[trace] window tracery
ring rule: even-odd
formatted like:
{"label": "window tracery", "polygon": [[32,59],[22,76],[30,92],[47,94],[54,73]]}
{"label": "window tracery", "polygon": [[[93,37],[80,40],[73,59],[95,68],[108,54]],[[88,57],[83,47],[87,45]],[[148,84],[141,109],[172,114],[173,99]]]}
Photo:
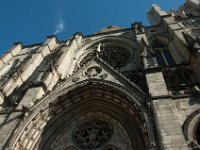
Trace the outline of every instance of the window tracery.
{"label": "window tracery", "polygon": [[98,119],[91,119],[81,124],[74,129],[72,137],[73,139],[74,144],[78,147],[82,149],[86,149],[90,150],[98,148],[102,146],[109,141],[113,133],[113,128],[111,124],[104,120]]}
{"label": "window tracery", "polygon": [[175,65],[176,63],[169,50],[166,45],[165,45],[161,43],[156,43],[152,45],[153,50],[154,48],[156,58],[159,65],[160,66],[168,66]]}
{"label": "window tracery", "polygon": [[88,49],[89,52],[88,53],[80,62],[79,65],[81,67],[88,63],[91,59],[97,56],[99,57],[114,68],[116,69],[120,69],[121,67],[125,66],[130,59],[132,55],[131,54],[128,49],[122,46],[117,45],[117,43],[111,42],[102,42],[97,44],[92,48]]}
{"label": "window tracery", "polygon": [[102,45],[101,47],[100,56],[102,59],[115,68],[119,69],[120,68],[126,64],[127,60],[131,59],[130,58],[130,54],[128,50],[124,48],[119,46],[109,45]]}

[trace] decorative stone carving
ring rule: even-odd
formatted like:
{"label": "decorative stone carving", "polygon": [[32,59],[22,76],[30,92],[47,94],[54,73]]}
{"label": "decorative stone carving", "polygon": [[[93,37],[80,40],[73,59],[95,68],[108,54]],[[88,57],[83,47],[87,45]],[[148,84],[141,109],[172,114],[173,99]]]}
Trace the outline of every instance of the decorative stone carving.
{"label": "decorative stone carving", "polygon": [[108,74],[104,73],[105,74],[101,74],[100,73],[99,78],[104,79],[106,79],[108,76]]}
{"label": "decorative stone carving", "polygon": [[133,34],[134,36],[134,33],[130,32],[124,32],[126,33],[122,33],[122,35],[120,35],[126,38],[134,38]]}
{"label": "decorative stone carving", "polygon": [[101,73],[102,72],[102,68],[97,66],[93,66],[93,67],[88,68],[86,72],[83,73],[84,76],[91,77],[95,77]]}
{"label": "decorative stone carving", "polygon": [[126,65],[128,60],[130,59],[131,55],[128,49],[125,48],[120,46],[115,46],[114,43],[101,43],[96,45],[96,49],[94,49],[90,52],[80,61],[79,66],[81,67],[88,63],[89,61],[95,57],[99,57],[109,64],[110,65],[116,69],[118,69]]}
{"label": "decorative stone carving", "polygon": [[99,55],[100,55],[101,58],[113,67],[118,69],[125,65],[126,65],[127,61],[129,60],[131,55],[127,49],[119,46],[108,45],[104,45],[100,48],[102,49]]}
{"label": "decorative stone carving", "polygon": [[80,67],[82,67],[88,63],[93,57],[94,59],[95,54],[96,55],[94,51],[90,52],[89,54],[86,54],[88,55],[84,57],[79,64]]}
{"label": "decorative stone carving", "polygon": [[114,145],[110,144],[105,146],[100,150],[120,150],[120,148]]}
{"label": "decorative stone carving", "polygon": [[77,82],[78,82],[80,78],[78,77],[74,77],[73,79],[72,77],[72,82],[76,83]]}
{"label": "decorative stone carving", "polygon": [[184,32],[182,32],[184,38],[187,44],[190,55],[189,57],[189,61],[191,61],[191,56],[196,56],[200,53],[199,48],[200,50],[200,40],[199,36],[195,37],[194,36],[192,37],[191,35],[187,34]]}
{"label": "decorative stone carving", "polygon": [[67,150],[77,150],[74,146],[70,146],[65,149]]}
{"label": "decorative stone carving", "polygon": [[72,137],[73,139],[74,144],[78,147],[82,149],[94,149],[98,148],[102,146],[109,141],[113,133],[113,128],[111,124],[104,120],[96,119],[91,119],[81,124],[74,129]]}
{"label": "decorative stone carving", "polygon": [[142,33],[143,31],[143,26],[141,22],[135,22],[133,25],[135,29],[136,34]]}
{"label": "decorative stone carving", "polygon": [[200,110],[198,110],[196,111],[189,116],[188,117],[188,118],[185,122],[183,127],[185,138],[186,136],[186,140],[187,140],[190,147],[195,150],[199,150],[200,148],[200,134],[199,136],[200,130]]}
{"label": "decorative stone carving", "polygon": [[143,56],[149,58],[149,57],[153,57],[157,54],[156,53],[152,46],[146,43],[146,40],[145,42],[144,38],[141,39],[141,44],[143,47],[144,51],[142,55]]}

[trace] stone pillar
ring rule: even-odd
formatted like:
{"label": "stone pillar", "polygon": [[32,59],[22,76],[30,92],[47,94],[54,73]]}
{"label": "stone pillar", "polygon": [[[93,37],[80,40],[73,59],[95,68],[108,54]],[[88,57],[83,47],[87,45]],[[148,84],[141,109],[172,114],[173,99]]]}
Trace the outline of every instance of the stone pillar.
{"label": "stone pillar", "polygon": [[43,88],[41,87],[36,87],[28,89],[24,96],[16,108],[18,110],[23,110],[23,106],[24,107],[28,109],[32,107],[34,105],[35,101],[39,99],[45,94]]}
{"label": "stone pillar", "polygon": [[40,65],[40,64],[43,60],[43,57],[41,53],[35,53],[37,54],[33,54],[31,58],[22,66],[22,73],[21,71],[20,76],[23,82],[25,82],[32,74],[36,68],[36,67]]}
{"label": "stone pillar", "polygon": [[143,61],[144,69],[153,68],[151,67],[156,67],[158,66],[157,61],[155,57],[155,56],[152,55],[150,51],[150,47],[149,47],[150,45],[145,34],[140,34],[138,35],[137,36],[137,41],[139,41],[141,50],[141,56]]}
{"label": "stone pillar", "polygon": [[10,50],[11,55],[12,53],[12,56],[15,56],[22,50],[23,46],[21,42],[16,42],[18,43],[14,43],[12,48]]}
{"label": "stone pillar", "polygon": [[[10,139],[10,137],[15,136],[15,132],[21,120],[22,114],[22,112],[14,112],[12,113],[8,116],[6,118],[4,123],[5,123],[0,129],[1,136],[0,137],[0,149],[3,150],[3,149],[6,150],[11,150],[10,148],[6,147],[5,147],[7,143]],[[3,115],[2,116],[1,114],[0,119],[3,119]]]}
{"label": "stone pillar", "polygon": [[[2,105],[4,101],[4,96],[0,91],[0,105]],[[0,110],[1,112],[1,107]]]}
{"label": "stone pillar", "polygon": [[[53,88],[57,83],[60,77],[60,75],[55,71],[53,71],[51,75],[51,72],[49,75],[51,78],[52,79],[48,81],[50,81],[48,85],[47,86],[47,91],[51,91]],[[47,80],[46,79],[46,81],[47,81]]]}
{"label": "stone pillar", "polygon": [[149,92],[152,98],[163,97],[165,97],[169,95],[168,92],[164,79],[162,72],[148,72],[150,73],[146,73],[146,78],[148,86]]}
{"label": "stone pillar", "polygon": [[57,67],[58,65],[57,72],[61,75],[61,79],[65,78],[66,75],[71,75],[72,71],[73,72],[75,65],[75,52],[80,45],[81,44],[82,36],[81,34],[77,33],[72,40],[69,46],[63,47],[63,50],[62,48],[63,53],[58,59],[56,63]]}
{"label": "stone pillar", "polygon": [[57,43],[57,37],[53,35],[52,36],[48,36],[47,39],[43,44],[44,45],[48,45],[48,46],[50,50],[50,51],[54,50],[55,47]]}
{"label": "stone pillar", "polygon": [[1,57],[0,62],[0,67],[1,69],[4,65],[2,64],[5,64],[9,62],[13,57],[14,56],[16,56],[18,52],[22,49],[22,44],[20,43],[17,43],[13,44],[13,47]]}
{"label": "stone pillar", "polygon": [[15,88],[20,86],[33,74],[35,70],[41,63],[46,56],[50,53],[49,49],[47,45],[44,45],[39,48],[38,52],[40,52],[41,53],[32,54],[28,61],[21,65],[20,71],[16,72],[9,78],[7,80],[2,86],[3,94],[4,92],[5,96],[9,96],[14,90]]}
{"label": "stone pillar", "polygon": [[20,43],[14,43],[12,48],[7,52],[0,58],[0,67],[1,71],[2,69],[6,70],[3,68],[7,66],[6,65],[13,57],[14,55],[15,57],[22,48],[24,46]]}
{"label": "stone pillar", "polygon": [[17,74],[16,72],[14,76],[17,76],[15,77],[10,77],[2,86],[2,90],[4,95],[5,93],[5,96],[9,96],[15,89],[17,87],[23,84],[23,82],[19,76]]}
{"label": "stone pillar", "polygon": [[153,109],[156,126],[157,131],[161,150],[167,149],[180,150],[188,150],[188,149],[183,133],[182,128],[181,126],[178,118],[177,115],[176,107],[173,102],[172,99],[161,99],[159,100],[154,100],[151,102]]}
{"label": "stone pillar", "polygon": [[[13,59],[8,62],[10,63],[4,64],[3,62],[3,66],[4,67],[0,68],[1,71],[0,72],[0,78],[4,76],[13,66],[14,64],[14,60]],[[0,62],[1,64],[1,60]]]}
{"label": "stone pillar", "polygon": [[199,10],[200,6],[200,1],[198,0],[186,0],[186,5],[190,5],[189,6],[196,9],[197,10]]}
{"label": "stone pillar", "polygon": [[161,18],[162,16],[166,16],[168,14],[160,8],[157,4],[153,4],[151,9],[147,14],[147,16],[149,20],[151,25],[157,25],[161,23],[162,19]]}
{"label": "stone pillar", "polygon": [[47,45],[43,45],[42,47],[41,45],[37,52],[40,52],[42,55],[44,59],[50,52],[49,46]]}

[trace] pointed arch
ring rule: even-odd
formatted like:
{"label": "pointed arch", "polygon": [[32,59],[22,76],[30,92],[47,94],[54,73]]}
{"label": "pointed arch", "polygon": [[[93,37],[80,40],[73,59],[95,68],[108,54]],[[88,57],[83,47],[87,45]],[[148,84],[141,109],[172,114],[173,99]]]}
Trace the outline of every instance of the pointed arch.
{"label": "pointed arch", "polygon": [[[126,138],[126,133],[133,149],[147,149],[152,143],[156,143],[155,137],[154,133],[155,133],[152,120],[152,114],[148,106],[144,102],[140,100],[141,95],[135,95],[135,93],[131,93],[124,87],[108,81],[102,81],[95,79],[90,79],[79,82],[74,85],[69,87],[65,87],[65,84],[59,87],[40,101],[31,111],[30,115],[20,124],[19,128],[16,132],[16,134],[10,142],[9,147],[13,149],[20,145],[21,146],[23,145],[23,141],[29,139],[28,143],[32,142],[31,143],[29,149],[51,149],[51,144],[56,141],[54,138],[59,136],[68,126],[71,131],[74,123],[80,122],[92,114],[97,114],[90,117],[101,117],[106,118],[106,116],[111,119],[113,123],[116,127],[121,128],[123,134]],[[27,149],[27,144],[23,146]],[[69,140],[70,142],[70,135]]]}
{"label": "pointed arch", "polygon": [[172,66],[176,64],[175,60],[172,55],[168,45],[169,45],[169,39],[165,36],[156,36],[151,39],[151,45],[154,50],[156,59],[158,63],[159,66]]}
{"label": "pointed arch", "polygon": [[119,69],[120,67],[124,66],[132,61],[139,62],[138,58],[137,55],[139,56],[138,51],[136,51],[137,46],[136,45],[135,41],[121,37],[111,36],[107,36],[105,37],[101,37],[94,40],[91,41],[93,42],[86,42],[86,44],[80,48],[75,52],[75,57],[74,55],[75,60],[74,60],[76,63],[71,62],[71,64],[74,64],[70,67],[73,69],[70,70],[75,70],[75,71],[82,66],[92,59],[96,54],[97,49],[99,44],[101,43],[102,50],[99,53],[101,58],[103,59],[110,64],[115,68]]}

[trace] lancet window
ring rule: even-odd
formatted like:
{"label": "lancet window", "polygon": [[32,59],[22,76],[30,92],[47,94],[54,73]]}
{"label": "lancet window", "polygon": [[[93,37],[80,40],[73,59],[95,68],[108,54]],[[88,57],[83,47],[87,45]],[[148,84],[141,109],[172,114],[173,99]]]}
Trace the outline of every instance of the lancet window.
{"label": "lancet window", "polygon": [[156,56],[157,61],[159,66],[168,66],[175,65],[176,63],[169,50],[167,46],[161,43],[156,43],[154,44],[153,44],[152,48],[154,49]]}

